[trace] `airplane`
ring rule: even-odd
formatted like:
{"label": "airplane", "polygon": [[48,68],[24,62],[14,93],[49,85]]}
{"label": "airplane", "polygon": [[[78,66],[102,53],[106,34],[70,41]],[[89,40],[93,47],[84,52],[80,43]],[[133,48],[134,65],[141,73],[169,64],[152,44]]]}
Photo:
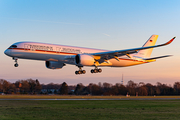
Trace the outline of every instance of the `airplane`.
{"label": "airplane", "polygon": [[18,68],[18,64],[17,60],[19,59],[23,59],[38,60],[45,61],[45,66],[50,69],[60,69],[62,68],[67,64],[75,65],[80,69],[74,72],[77,75],[86,73],[86,71],[82,69],[82,67],[87,66],[91,66],[96,67],[89,72],[94,73],[101,73],[102,69],[97,67],[123,67],[136,65],[153,62],[157,59],[166,57],[170,57],[172,55],[168,55],[156,57],[149,58],[153,50],[153,48],[164,46],[169,44],[177,37],[174,37],[166,43],[158,45],[155,45],[156,41],[157,41],[158,35],[152,35],[146,42],[142,47],[129,49],[119,50],[110,51],[108,50],[94,49],[90,48],[78,47],[63,45],[59,45],[43,43],[33,42],[18,42],[13,44],[7,49],[4,52],[6,55],[12,57],[15,62],[14,66]]}

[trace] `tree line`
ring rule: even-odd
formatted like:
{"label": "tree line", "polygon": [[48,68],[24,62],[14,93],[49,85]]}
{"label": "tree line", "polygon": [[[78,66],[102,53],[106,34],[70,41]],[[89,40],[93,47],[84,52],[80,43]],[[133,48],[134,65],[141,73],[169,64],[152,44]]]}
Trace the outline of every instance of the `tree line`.
{"label": "tree line", "polygon": [[158,81],[156,85],[153,85],[149,83],[146,84],[142,82],[138,83],[136,83],[132,80],[128,81],[126,85],[120,84],[122,83],[117,83],[114,85],[106,82],[104,83],[100,83],[96,84],[92,83],[86,86],[81,83],[80,83],[76,85],[69,85],[69,87],[65,81],[61,84],[56,84],[52,83],[46,84],[40,84],[40,83],[37,79],[35,80],[31,79],[23,80],[19,80],[14,83],[8,82],[7,80],[1,79],[0,80],[0,93],[9,94],[50,94],[69,95],[122,95],[141,96],[145,96],[164,95],[179,95],[180,93],[180,82],[174,82],[173,86],[165,84],[163,84],[159,82]]}

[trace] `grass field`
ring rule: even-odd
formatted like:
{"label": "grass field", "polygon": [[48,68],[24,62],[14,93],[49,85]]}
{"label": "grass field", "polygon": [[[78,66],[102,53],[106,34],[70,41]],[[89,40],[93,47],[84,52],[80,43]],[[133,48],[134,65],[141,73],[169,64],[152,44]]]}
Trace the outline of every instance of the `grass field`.
{"label": "grass field", "polygon": [[1,100],[0,103],[0,120],[26,120],[24,119],[31,120],[39,120],[43,119],[48,120],[82,120],[96,119],[99,120],[114,120],[118,119],[131,120],[169,120],[179,120],[180,118],[180,100],[82,100],[67,101],[45,100],[40,100],[42,101],[36,100]]}

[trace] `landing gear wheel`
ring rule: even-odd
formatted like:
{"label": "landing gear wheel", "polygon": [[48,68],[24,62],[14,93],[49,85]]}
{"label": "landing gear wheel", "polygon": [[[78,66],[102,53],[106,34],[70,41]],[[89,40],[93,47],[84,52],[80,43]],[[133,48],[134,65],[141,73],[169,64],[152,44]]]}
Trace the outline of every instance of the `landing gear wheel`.
{"label": "landing gear wheel", "polygon": [[78,71],[75,71],[76,76],[78,73],[79,75]]}
{"label": "landing gear wheel", "polygon": [[96,69],[94,69],[94,73],[97,73],[99,71]]}
{"label": "landing gear wheel", "polygon": [[94,70],[92,68],[91,73],[94,73]]}
{"label": "landing gear wheel", "polygon": [[84,70],[82,70],[82,74],[85,74],[87,72]]}
{"label": "landing gear wheel", "polygon": [[16,67],[20,66],[16,63],[16,64],[13,65]]}
{"label": "landing gear wheel", "polygon": [[79,69],[78,74],[82,74],[82,70],[81,72]]}
{"label": "landing gear wheel", "polygon": [[98,69],[98,72],[101,73],[102,71],[102,69]]}

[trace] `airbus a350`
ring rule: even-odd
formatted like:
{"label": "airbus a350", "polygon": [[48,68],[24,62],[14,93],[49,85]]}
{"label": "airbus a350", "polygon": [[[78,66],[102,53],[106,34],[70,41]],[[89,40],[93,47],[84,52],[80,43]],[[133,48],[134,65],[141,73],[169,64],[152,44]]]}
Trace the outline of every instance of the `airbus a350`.
{"label": "airbus a350", "polygon": [[76,71],[75,70],[75,74],[84,74],[87,72],[81,68],[85,66],[91,66],[95,68],[90,71],[92,73],[101,73],[102,69],[97,67],[123,67],[136,65],[153,62],[160,58],[169,57],[170,55],[161,56],[157,57],[150,57],[150,56],[152,52],[153,48],[164,46],[170,44],[175,38],[175,37],[170,40],[166,43],[165,44],[155,45],[156,41],[157,41],[158,35],[152,35],[146,42],[142,47],[129,49],[119,50],[110,51],[108,50],[94,49],[90,48],[78,47],[63,45],[59,45],[43,43],[33,42],[18,42],[13,44],[7,49],[6,49],[4,53],[8,56],[12,57],[15,62],[14,67],[18,67],[17,59],[21,59],[40,60],[45,62],[46,67],[50,69],[60,69],[67,64],[75,65],[80,69]]}

